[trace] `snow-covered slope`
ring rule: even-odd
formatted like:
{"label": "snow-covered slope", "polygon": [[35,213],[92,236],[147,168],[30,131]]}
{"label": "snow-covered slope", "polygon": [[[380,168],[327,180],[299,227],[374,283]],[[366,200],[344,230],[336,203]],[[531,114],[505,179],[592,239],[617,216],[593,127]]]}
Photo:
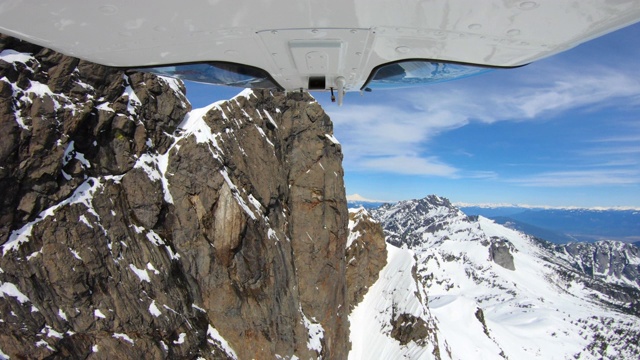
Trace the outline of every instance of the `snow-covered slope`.
{"label": "snow-covered slope", "polygon": [[[379,279],[352,313],[352,359],[362,359],[382,353],[384,358],[527,359],[637,359],[640,354],[640,320],[638,316],[638,287],[633,282],[612,276],[594,276],[578,266],[575,257],[563,249],[507,228],[483,217],[468,217],[443,198],[432,196],[421,200],[406,201],[372,210],[372,216],[382,223],[388,242],[397,245],[400,249],[389,246],[389,260]],[[404,306],[415,301],[422,298],[427,308],[423,311],[435,320],[435,330],[439,351],[414,353],[416,347],[402,346],[385,334],[385,328],[361,319],[367,313],[381,324],[393,320],[388,315],[392,306]],[[418,289],[409,292],[403,284],[413,277],[409,269],[415,260]],[[627,251],[626,266],[633,268],[634,254]],[[394,256],[400,258],[400,254],[406,258],[404,267],[395,264]],[[404,294],[399,305],[393,302],[399,294]],[[364,331],[370,331],[369,337],[360,334]]]}
{"label": "snow-covered slope", "polygon": [[[426,306],[426,295],[422,286],[412,275],[412,271],[415,265],[415,260],[411,251],[397,248],[391,245],[387,245],[387,264],[382,270],[378,281],[371,287],[361,303],[354,309],[349,318],[351,326],[350,340],[352,344],[350,359],[391,359],[399,357],[413,359],[432,359],[439,351],[437,332],[434,321]],[[403,325],[412,328],[424,328],[422,334],[403,338],[399,336]]]}

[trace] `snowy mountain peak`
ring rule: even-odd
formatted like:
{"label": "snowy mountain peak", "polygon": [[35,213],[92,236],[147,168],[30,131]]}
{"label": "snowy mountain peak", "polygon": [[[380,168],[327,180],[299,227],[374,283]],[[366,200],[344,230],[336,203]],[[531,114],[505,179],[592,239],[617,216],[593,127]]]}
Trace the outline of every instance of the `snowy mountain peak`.
{"label": "snowy mountain peak", "polygon": [[387,241],[392,244],[399,247],[404,246],[412,248],[429,241],[432,237],[427,236],[426,234],[435,234],[454,223],[468,223],[469,220],[465,214],[451,204],[448,199],[432,195],[423,199],[402,201],[392,204],[385,204],[378,208],[371,210],[372,215],[382,223],[387,235]]}
{"label": "snowy mountain peak", "polygon": [[[407,253],[415,263],[414,277],[420,289],[416,294],[425,294],[427,311],[435,321],[439,352],[439,358],[464,359],[554,359],[637,358],[640,352],[637,340],[639,336],[640,294],[636,283],[638,266],[637,247],[611,242],[557,246],[505,227],[483,217],[469,217],[444,199],[434,195],[420,200],[405,201],[371,210],[372,215],[383,227],[389,243],[402,247],[398,249],[389,244],[389,254]],[[378,296],[378,304],[382,303],[386,293],[394,293],[392,281],[399,282],[397,272],[388,265],[382,270],[380,278],[371,289],[386,288],[386,292]],[[397,346],[393,357],[398,358],[411,349],[416,355],[411,358],[429,359],[435,356],[417,351],[419,345]],[[370,301],[369,293],[354,311],[356,315]],[[389,344],[386,351],[396,345]]]}

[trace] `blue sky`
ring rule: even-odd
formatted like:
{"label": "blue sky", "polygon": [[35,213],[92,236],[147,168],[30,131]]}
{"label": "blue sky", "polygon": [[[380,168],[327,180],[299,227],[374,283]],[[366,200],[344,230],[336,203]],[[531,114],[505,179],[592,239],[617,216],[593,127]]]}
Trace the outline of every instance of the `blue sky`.
{"label": "blue sky", "polygon": [[[455,202],[476,203],[504,203],[548,206],[611,207],[640,207],[640,59],[640,23],[594,40],[566,52],[517,69],[497,70],[473,77],[419,88],[379,91],[363,94],[347,93],[343,107],[331,103],[329,93],[312,93],[334,121],[334,134],[343,145],[346,194],[358,193],[366,198],[389,201],[418,198],[431,194],[447,197]],[[241,90],[189,83],[188,96],[195,108],[215,101],[232,97]]]}

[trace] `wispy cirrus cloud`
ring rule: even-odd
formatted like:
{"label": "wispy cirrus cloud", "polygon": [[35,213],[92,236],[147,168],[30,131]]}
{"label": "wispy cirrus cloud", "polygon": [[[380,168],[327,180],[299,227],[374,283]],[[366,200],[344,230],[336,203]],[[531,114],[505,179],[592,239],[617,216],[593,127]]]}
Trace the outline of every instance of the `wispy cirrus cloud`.
{"label": "wispy cirrus cloud", "polygon": [[627,135],[611,136],[585,140],[582,147],[573,151],[577,158],[586,159],[586,163],[592,168],[602,169],[604,171],[610,168],[627,169],[634,169],[640,171],[640,147],[638,144],[640,141],[640,135],[633,134],[634,129],[629,127],[620,129],[620,133],[630,133]]}
{"label": "wispy cirrus cloud", "polygon": [[531,77],[521,82],[518,90],[513,94],[500,94],[497,99],[494,95],[490,101],[495,102],[500,113],[490,115],[496,119],[505,118],[504,114],[512,118],[531,119],[582,107],[596,107],[612,106],[623,103],[638,103],[640,92],[640,82],[637,75],[622,71],[618,71],[602,67],[598,68],[593,68],[586,69],[574,69],[570,71],[560,71],[556,69],[550,69],[546,71],[539,71]]}
{"label": "wispy cirrus cloud", "polygon": [[629,146],[618,146],[604,147],[600,147],[584,150],[582,153],[585,155],[595,156],[608,155],[640,155],[640,146],[627,145]]}
{"label": "wispy cirrus cloud", "polygon": [[[409,98],[420,108],[426,111],[449,111],[468,120],[474,120],[489,123],[500,121],[516,120],[520,121],[555,115],[565,111],[585,107],[596,108],[622,106],[640,106],[640,72],[631,67],[615,70],[603,67],[574,68],[570,70],[549,66],[535,67],[531,64],[531,68],[514,69],[498,74],[487,87],[478,82],[454,88],[455,81],[448,85],[445,91],[436,90],[437,85],[410,94]],[[483,78],[479,75],[475,80]]]}
{"label": "wispy cirrus cloud", "polygon": [[[362,105],[350,103],[348,97],[344,107],[328,109],[343,144],[345,155],[345,165],[348,169],[444,177],[472,177],[470,172],[442,160],[442,154],[433,153],[429,146],[432,139],[445,132],[460,128],[472,122],[491,123],[506,121],[532,121],[540,118],[551,119],[564,113],[578,109],[585,111],[607,107],[631,107],[640,106],[640,72],[633,67],[624,67],[613,69],[603,67],[575,68],[568,70],[548,65],[519,69],[478,76],[471,81],[450,82],[417,89],[386,91],[385,96],[366,94],[367,100],[375,102]],[[599,152],[614,151],[603,149],[592,149]],[[628,147],[628,151],[634,152],[633,147]],[[486,84],[482,80],[483,76],[487,78]],[[487,173],[492,173],[492,169],[486,169]]]}
{"label": "wispy cirrus cloud", "polygon": [[622,185],[630,185],[640,183],[640,171],[631,169],[619,169],[615,170],[609,169],[594,169],[590,170],[561,171],[557,172],[546,172],[519,178],[510,179],[509,182],[524,186],[537,187],[580,187]]}
{"label": "wispy cirrus cloud", "polygon": [[443,132],[463,126],[468,123],[468,119],[463,116],[457,115],[449,111],[442,111],[425,113],[403,106],[396,106],[392,104],[382,105],[348,105],[337,111],[329,112],[336,127],[336,131],[343,140],[342,145],[344,150],[346,167],[357,170],[367,170],[402,174],[427,175],[450,177],[456,176],[458,169],[452,166],[442,163],[435,155],[424,155],[425,147],[433,137]]}
{"label": "wispy cirrus cloud", "polygon": [[[640,134],[633,134],[629,135],[623,135],[612,137],[605,137],[596,139],[592,139],[588,141],[590,142],[597,143],[612,143],[629,142],[636,143],[640,142]],[[640,120],[637,121],[640,122]]]}
{"label": "wispy cirrus cloud", "polygon": [[391,156],[375,158],[363,159],[362,166],[369,169],[379,169],[384,171],[407,175],[430,175],[448,177],[457,177],[459,170],[439,161],[437,157],[422,157],[406,155],[399,155],[395,156]]}
{"label": "wispy cirrus cloud", "polygon": [[633,185],[640,184],[640,148],[637,144],[640,139],[639,135],[633,134],[633,128],[623,127],[618,130],[622,135],[597,137],[578,141],[579,147],[570,151],[571,162],[564,164],[565,171],[550,171],[535,173],[530,175],[512,179],[508,181],[519,185],[541,187],[587,187]]}

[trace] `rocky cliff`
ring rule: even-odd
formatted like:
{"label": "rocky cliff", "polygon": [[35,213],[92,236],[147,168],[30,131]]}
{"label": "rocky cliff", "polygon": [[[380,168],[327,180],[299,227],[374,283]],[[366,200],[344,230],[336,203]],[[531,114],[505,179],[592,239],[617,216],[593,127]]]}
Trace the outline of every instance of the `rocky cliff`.
{"label": "rocky cliff", "polygon": [[569,262],[573,268],[595,279],[600,279],[615,283],[624,286],[630,286],[640,290],[640,248],[631,244],[614,241],[601,241],[594,243],[572,243],[560,245],[555,245],[547,244]]}
{"label": "rocky cliff", "polygon": [[246,91],[232,100],[191,111],[182,83],[148,74],[125,72],[92,64],[6,37],[0,37],[0,189],[0,355],[15,358],[262,358],[346,358],[348,350],[348,299],[345,263],[348,216],[344,191],[341,147],[332,135],[332,123],[310,95]]}
{"label": "rocky cliff", "polygon": [[439,339],[437,324],[427,307],[428,303],[427,294],[421,285],[417,268],[416,258],[410,250],[399,249],[392,245],[384,242],[384,234],[381,226],[364,208],[350,209],[349,234],[347,253],[347,277],[353,310],[349,316],[351,329],[350,340],[352,347],[349,359],[447,359],[447,353],[441,354],[449,345]]}
{"label": "rocky cliff", "polygon": [[369,213],[363,208],[349,209],[349,235],[347,243],[346,257],[347,263],[347,278],[349,301],[351,309],[361,301],[371,285],[376,282],[382,269],[387,263],[387,253],[385,236],[380,224],[372,219]]}

